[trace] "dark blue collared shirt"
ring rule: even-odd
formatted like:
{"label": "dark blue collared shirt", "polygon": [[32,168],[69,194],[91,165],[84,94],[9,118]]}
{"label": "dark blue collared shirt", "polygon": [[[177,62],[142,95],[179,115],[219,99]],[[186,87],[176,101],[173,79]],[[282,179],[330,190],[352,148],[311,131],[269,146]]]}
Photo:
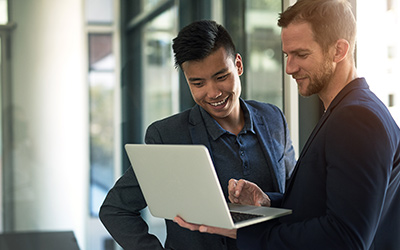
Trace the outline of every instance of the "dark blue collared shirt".
{"label": "dark blue collared shirt", "polygon": [[241,100],[241,106],[245,120],[245,124],[242,130],[237,136],[221,127],[205,110],[201,108],[201,113],[206,126],[209,138],[213,161],[223,191],[226,198],[228,198],[228,183],[231,178],[238,179],[245,179],[255,183],[265,192],[275,192],[278,190],[274,190],[271,175],[271,171],[267,163],[267,161],[253,126],[253,115],[248,109],[245,103]]}

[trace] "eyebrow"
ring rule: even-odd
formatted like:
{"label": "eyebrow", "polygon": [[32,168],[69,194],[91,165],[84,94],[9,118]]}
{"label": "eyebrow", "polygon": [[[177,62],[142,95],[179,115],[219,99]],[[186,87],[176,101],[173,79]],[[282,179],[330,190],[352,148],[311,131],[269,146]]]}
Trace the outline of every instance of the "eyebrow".
{"label": "eyebrow", "polygon": [[[217,72],[212,75],[212,78],[219,75],[224,73],[228,71],[228,68],[225,68],[221,69],[221,70]],[[192,77],[187,79],[192,82],[193,81],[199,81],[205,79],[203,78]]]}
{"label": "eyebrow", "polygon": [[282,50],[283,53],[286,54],[292,54],[297,53],[297,54],[299,53],[306,52],[308,53],[312,51],[308,49],[297,49],[295,50],[291,50],[293,51],[286,52]]}

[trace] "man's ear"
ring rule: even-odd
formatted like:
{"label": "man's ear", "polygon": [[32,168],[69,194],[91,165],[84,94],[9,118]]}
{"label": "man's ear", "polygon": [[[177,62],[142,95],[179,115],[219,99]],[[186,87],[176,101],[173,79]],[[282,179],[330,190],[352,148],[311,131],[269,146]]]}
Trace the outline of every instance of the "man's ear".
{"label": "man's ear", "polygon": [[346,58],[348,54],[350,49],[350,45],[348,41],[344,39],[340,39],[336,42],[335,47],[334,62],[338,63]]}
{"label": "man's ear", "polygon": [[243,62],[240,54],[238,52],[235,57],[235,65],[238,71],[238,75],[241,76],[243,73]]}

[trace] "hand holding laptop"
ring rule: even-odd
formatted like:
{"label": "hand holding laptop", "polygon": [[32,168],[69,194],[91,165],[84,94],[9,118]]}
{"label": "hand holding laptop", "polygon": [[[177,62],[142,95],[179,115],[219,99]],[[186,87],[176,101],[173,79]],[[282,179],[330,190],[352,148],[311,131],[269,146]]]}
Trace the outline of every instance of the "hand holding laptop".
{"label": "hand holding laptop", "polygon": [[[240,180],[231,179],[228,186],[229,200],[233,203],[245,205],[262,206],[271,206],[271,202],[268,196],[255,184],[251,182],[242,179]],[[216,234],[236,239],[237,229],[227,229],[189,223],[182,219],[182,218],[178,216],[173,219],[177,224],[192,231],[199,231],[205,233]]]}
{"label": "hand holding laptop", "polygon": [[[149,145],[135,144],[126,144],[126,150],[142,192],[150,211],[153,216],[171,220],[178,216],[193,224],[185,224],[196,230],[200,229],[209,232],[214,232],[217,228],[234,229],[251,225],[290,214],[292,210],[268,207],[269,199],[256,185],[246,181],[232,182],[232,188],[240,187],[240,190],[230,191],[238,194],[237,202],[257,202],[257,206],[227,203],[225,198],[208,149],[202,145],[179,145],[153,144]],[[252,199],[245,200],[244,197],[253,191],[257,194]],[[235,235],[234,231],[223,231],[225,233],[229,232],[230,236]],[[199,225],[209,225],[201,229]],[[191,226],[197,224],[197,227]]]}
{"label": "hand holding laptop", "polygon": [[249,181],[243,180],[244,179],[239,180],[231,179],[228,186],[229,200],[233,203],[247,205],[259,206],[263,206],[270,207],[271,205],[271,201],[269,197],[255,184]]}
{"label": "hand holding laptop", "polygon": [[192,231],[198,231],[203,233],[216,234],[236,239],[237,233],[237,229],[227,229],[215,227],[213,227],[205,225],[200,225],[186,222],[186,221],[181,218],[182,217],[176,216],[173,221],[179,225],[180,226],[188,229]]}

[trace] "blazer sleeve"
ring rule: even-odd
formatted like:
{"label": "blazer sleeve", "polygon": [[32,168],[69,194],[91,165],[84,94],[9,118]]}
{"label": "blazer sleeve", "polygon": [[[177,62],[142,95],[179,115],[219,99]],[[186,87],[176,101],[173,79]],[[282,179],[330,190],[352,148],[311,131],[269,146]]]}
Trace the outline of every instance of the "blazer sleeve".
{"label": "blazer sleeve", "polygon": [[[307,218],[303,218],[289,223],[284,223],[279,220],[239,229],[237,241],[240,249],[362,249],[369,249],[370,245],[373,240],[383,206],[383,201],[389,180],[394,150],[391,146],[390,133],[384,125],[385,121],[381,119],[379,115],[367,108],[358,106],[351,106],[337,111],[329,117],[324,129],[326,133],[317,135],[326,143],[317,145],[320,149],[319,154],[314,154],[323,160],[314,159],[315,165],[326,169],[326,176],[320,176],[326,179],[326,189],[325,208],[322,214]],[[301,180],[297,180],[303,185],[312,185],[312,181],[304,174]],[[290,190],[291,196],[297,198],[296,194],[305,194],[295,190]],[[303,204],[308,209],[313,210],[312,204]],[[296,174],[295,179],[301,170],[300,164]]]}
{"label": "blazer sleeve", "polygon": [[[107,195],[100,209],[99,217],[101,221],[112,236],[124,249],[164,249],[157,237],[148,233],[148,226],[141,216],[140,211],[147,206],[133,170],[130,167],[119,179]],[[161,140],[157,130],[150,126],[146,134],[146,142],[151,143],[156,143]]]}

